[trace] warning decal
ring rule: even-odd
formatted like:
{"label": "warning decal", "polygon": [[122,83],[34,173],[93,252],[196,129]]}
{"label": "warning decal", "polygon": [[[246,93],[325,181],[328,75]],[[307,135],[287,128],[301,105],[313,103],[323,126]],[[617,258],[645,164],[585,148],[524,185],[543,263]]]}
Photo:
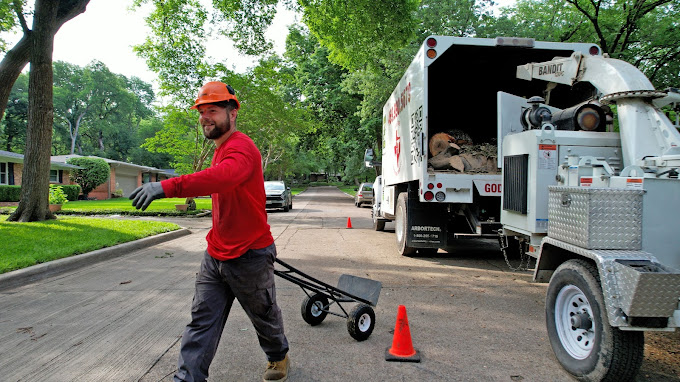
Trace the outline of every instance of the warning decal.
{"label": "warning decal", "polygon": [[643,178],[630,178],[626,179],[626,188],[631,189],[643,189]]}
{"label": "warning decal", "polygon": [[558,158],[557,157],[557,145],[539,144],[538,161],[538,169],[544,169],[555,170],[557,167]]}

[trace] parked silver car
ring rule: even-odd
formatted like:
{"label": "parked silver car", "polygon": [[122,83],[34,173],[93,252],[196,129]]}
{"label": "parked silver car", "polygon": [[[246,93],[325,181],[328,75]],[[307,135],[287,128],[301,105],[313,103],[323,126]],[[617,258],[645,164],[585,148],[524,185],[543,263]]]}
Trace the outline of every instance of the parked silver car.
{"label": "parked silver car", "polygon": [[362,183],[357,190],[355,197],[355,206],[360,208],[362,204],[366,204],[373,205],[373,183]]}
{"label": "parked silver car", "polygon": [[266,195],[266,208],[282,208],[286,212],[290,210],[293,206],[291,189],[282,181],[265,181],[264,183]]}

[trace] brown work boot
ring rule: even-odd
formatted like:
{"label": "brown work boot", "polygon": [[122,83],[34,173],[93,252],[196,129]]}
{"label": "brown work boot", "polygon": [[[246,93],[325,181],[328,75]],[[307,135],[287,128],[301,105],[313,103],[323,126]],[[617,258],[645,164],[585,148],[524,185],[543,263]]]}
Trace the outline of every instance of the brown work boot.
{"label": "brown work boot", "polygon": [[283,360],[274,362],[268,362],[267,368],[263,376],[263,382],[282,382],[287,380],[289,368],[289,364],[290,364],[288,355],[287,354]]}

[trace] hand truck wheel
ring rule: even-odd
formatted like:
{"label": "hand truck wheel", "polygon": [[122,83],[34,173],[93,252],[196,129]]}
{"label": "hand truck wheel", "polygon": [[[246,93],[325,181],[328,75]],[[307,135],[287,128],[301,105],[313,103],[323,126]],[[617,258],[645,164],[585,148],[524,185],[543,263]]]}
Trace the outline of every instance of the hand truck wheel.
{"label": "hand truck wheel", "polygon": [[365,341],[371,334],[375,325],[375,314],[373,309],[371,306],[364,304],[357,304],[350,313],[347,319],[347,328],[351,337],[358,341]]}
{"label": "hand truck wheel", "polygon": [[313,295],[312,295],[305,298],[301,306],[301,311],[302,317],[309,325],[314,326],[319,325],[326,317],[328,313],[328,305],[329,307],[328,299],[323,295],[318,293]]}

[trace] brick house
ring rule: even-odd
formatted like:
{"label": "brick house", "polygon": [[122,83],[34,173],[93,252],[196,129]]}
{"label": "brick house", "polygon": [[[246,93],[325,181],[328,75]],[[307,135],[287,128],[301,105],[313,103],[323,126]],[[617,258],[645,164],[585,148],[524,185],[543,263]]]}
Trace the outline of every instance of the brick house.
{"label": "brick house", "polygon": [[[24,155],[16,153],[0,150],[0,185],[22,185],[22,173],[23,169]],[[68,185],[73,184],[70,180],[70,172],[81,167],[55,161],[51,161],[50,166],[50,184]]]}
{"label": "brick house", "polygon": [[[167,179],[176,176],[173,172],[152,167],[144,166],[93,156],[88,156],[91,158],[100,158],[107,162],[110,168],[110,173],[108,181],[100,185],[88,194],[89,197],[101,200],[113,198],[116,190],[120,188],[123,192],[123,197],[127,197],[138,187],[145,183]],[[51,161],[63,164],[70,158],[81,157],[79,154],[68,155],[52,156]]]}

